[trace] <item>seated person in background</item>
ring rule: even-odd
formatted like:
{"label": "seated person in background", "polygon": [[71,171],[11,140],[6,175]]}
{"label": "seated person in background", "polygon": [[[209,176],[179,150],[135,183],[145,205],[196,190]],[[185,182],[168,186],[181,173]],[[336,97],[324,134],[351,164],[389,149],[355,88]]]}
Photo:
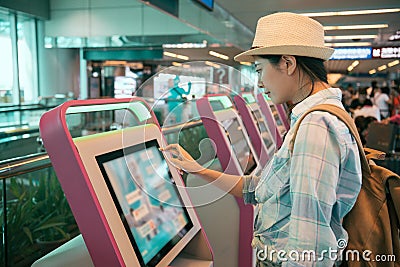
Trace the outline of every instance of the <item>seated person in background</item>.
{"label": "seated person in background", "polygon": [[366,99],[363,104],[362,108],[354,110],[353,113],[353,117],[354,119],[360,116],[369,117],[369,116],[372,117],[376,118],[377,121],[381,121],[381,117],[379,108],[377,106],[373,105],[371,100],[367,99]]}
{"label": "seated person in background", "polygon": [[400,125],[400,114],[396,114],[392,116],[381,121],[382,123],[386,124],[391,123],[395,124]]}
{"label": "seated person in background", "polygon": [[366,88],[361,88],[359,91],[358,98],[354,98],[351,102],[349,108],[350,112],[353,113],[354,113],[354,111],[360,108],[364,105],[365,100],[367,99],[367,95]]}
{"label": "seated person in background", "polygon": [[374,96],[372,100],[375,105],[380,109],[381,119],[389,117],[390,113],[389,106],[390,105],[392,104],[391,100],[389,96],[390,92],[390,89],[387,87],[381,87],[383,88],[378,88],[376,92],[375,91]]}
{"label": "seated person in background", "polygon": [[397,114],[400,114],[400,88],[398,87],[393,87],[392,94],[391,99],[392,97],[392,113],[391,115],[393,116]]}
{"label": "seated person in background", "polygon": [[368,130],[369,124],[377,120],[376,119],[375,117],[367,116],[369,117],[359,116],[355,118],[355,122],[362,144],[365,146],[368,133]]}
{"label": "seated person in background", "polygon": [[347,88],[348,89],[342,89],[342,103],[347,111],[349,111],[349,108],[351,103],[353,99],[352,97],[354,93],[354,89],[352,85],[350,83]]}

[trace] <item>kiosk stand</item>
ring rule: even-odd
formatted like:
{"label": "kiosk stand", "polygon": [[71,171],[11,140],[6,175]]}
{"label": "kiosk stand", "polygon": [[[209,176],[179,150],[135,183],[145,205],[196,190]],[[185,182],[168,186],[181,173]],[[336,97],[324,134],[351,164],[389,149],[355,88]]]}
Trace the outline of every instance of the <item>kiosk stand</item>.
{"label": "kiosk stand", "polygon": [[262,115],[258,105],[254,97],[251,93],[243,93],[241,96],[237,94],[234,98],[235,104],[245,126],[251,142],[255,150],[260,161],[260,166],[265,166],[269,160],[272,156],[275,150],[275,146],[274,141],[266,123]]}
{"label": "kiosk stand", "polygon": [[[166,145],[156,118],[147,103],[139,97],[125,99],[112,99],[74,100],[65,103],[43,115],[40,122],[40,129],[43,141],[82,235],[76,238],[35,262],[34,266],[88,266],[90,261],[96,266],[213,266],[212,252],[207,239],[195,212],[178,171],[165,160],[164,155],[158,148]],[[82,115],[86,116],[92,112],[112,112],[111,120],[120,121],[102,126],[107,132],[72,138],[70,126],[74,124],[70,117]],[[117,124],[122,127],[110,127]]]}
{"label": "kiosk stand", "polygon": [[[215,253],[214,261],[216,266],[245,267],[249,267],[254,266],[253,251],[251,244],[253,233],[253,207],[250,205],[245,205],[243,199],[234,197],[226,193],[223,197],[205,206],[197,208],[198,212]],[[246,131],[238,114],[233,107],[233,103],[227,95],[210,95],[200,99],[196,102],[199,114],[209,137],[215,144],[216,154],[220,162],[222,169],[225,173],[236,175],[250,174],[256,169],[258,162],[257,154],[251,146]],[[199,178],[192,180],[188,176],[187,184],[198,183]]]}

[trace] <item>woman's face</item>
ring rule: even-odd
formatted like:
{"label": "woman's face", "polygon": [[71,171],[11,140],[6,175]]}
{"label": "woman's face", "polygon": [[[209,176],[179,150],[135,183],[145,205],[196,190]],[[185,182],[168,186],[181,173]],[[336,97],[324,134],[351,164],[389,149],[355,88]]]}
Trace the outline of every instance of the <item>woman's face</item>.
{"label": "woman's face", "polygon": [[281,58],[277,65],[271,64],[267,58],[256,57],[255,65],[255,69],[258,75],[258,86],[265,89],[265,91],[275,104],[283,103],[292,100],[294,93],[294,89],[297,88],[294,82],[295,82],[290,67],[291,62],[287,62],[284,58]]}

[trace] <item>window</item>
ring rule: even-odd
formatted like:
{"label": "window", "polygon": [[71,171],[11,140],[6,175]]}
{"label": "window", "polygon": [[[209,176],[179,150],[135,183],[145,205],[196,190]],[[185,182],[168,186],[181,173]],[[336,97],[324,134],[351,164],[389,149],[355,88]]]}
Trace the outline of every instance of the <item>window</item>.
{"label": "window", "polygon": [[16,14],[0,8],[0,99],[0,106],[7,106],[23,104],[28,104],[37,102],[38,94],[37,50],[36,21],[34,18]]}
{"label": "window", "polygon": [[13,70],[12,51],[11,28],[11,23],[9,13],[0,11],[0,72],[0,106],[5,105],[9,105],[13,104]]}
{"label": "window", "polygon": [[17,19],[18,52],[18,63],[20,94],[20,100],[21,104],[26,103],[33,103],[37,101],[38,95],[36,63],[36,50],[36,33],[35,20],[31,18],[27,18],[22,16],[18,16]]}

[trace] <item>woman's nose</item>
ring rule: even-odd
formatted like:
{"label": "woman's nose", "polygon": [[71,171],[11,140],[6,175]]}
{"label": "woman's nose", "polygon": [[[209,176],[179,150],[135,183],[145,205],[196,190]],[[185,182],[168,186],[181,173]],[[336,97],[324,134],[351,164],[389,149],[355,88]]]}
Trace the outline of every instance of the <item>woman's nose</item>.
{"label": "woman's nose", "polygon": [[258,81],[258,87],[260,88],[264,88],[264,86],[260,78]]}

